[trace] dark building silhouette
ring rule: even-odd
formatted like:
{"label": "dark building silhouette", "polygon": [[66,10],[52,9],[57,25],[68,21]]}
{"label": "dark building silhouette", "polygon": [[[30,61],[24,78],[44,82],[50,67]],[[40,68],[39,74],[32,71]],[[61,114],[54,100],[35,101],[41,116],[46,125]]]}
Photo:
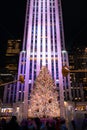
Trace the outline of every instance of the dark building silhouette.
{"label": "dark building silhouette", "polygon": [[77,102],[83,102],[87,101],[87,48],[84,46],[80,44],[79,48],[78,46],[74,46],[70,52],[69,50],[69,64],[71,72],[70,74],[71,78],[71,89],[72,101]]}

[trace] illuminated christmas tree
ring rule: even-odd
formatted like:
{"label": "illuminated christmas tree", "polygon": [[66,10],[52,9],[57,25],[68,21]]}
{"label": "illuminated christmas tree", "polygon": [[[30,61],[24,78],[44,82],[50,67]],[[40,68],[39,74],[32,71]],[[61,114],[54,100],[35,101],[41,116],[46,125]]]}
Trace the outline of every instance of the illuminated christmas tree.
{"label": "illuminated christmas tree", "polygon": [[36,79],[35,83],[34,84],[33,90],[31,92],[29,107],[28,112],[28,117],[49,117],[47,118],[52,117],[59,117],[60,115],[60,110],[58,100],[58,93],[56,89],[56,87],[50,74],[47,68],[46,67],[42,67],[38,76]]}

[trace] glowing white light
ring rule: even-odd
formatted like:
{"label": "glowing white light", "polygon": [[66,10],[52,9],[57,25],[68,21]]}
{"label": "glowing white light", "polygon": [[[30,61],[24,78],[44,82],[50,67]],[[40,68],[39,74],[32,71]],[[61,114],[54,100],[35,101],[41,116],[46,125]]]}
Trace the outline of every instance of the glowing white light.
{"label": "glowing white light", "polygon": [[62,53],[66,53],[66,50],[63,50]]}
{"label": "glowing white light", "polygon": [[66,67],[64,67],[65,69],[69,71],[70,70]]}
{"label": "glowing white light", "polygon": [[42,66],[46,66],[46,64],[44,60],[42,63]]}

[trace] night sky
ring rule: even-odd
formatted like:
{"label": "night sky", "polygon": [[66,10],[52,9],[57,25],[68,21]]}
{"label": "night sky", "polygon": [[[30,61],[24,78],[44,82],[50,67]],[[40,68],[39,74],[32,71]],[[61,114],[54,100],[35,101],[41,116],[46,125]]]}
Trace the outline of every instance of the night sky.
{"label": "night sky", "polygon": [[[83,42],[86,46],[87,40],[86,36],[87,32],[87,15],[86,0],[60,0],[62,1],[63,19],[64,28],[65,42],[66,48],[67,50],[73,46],[74,42],[78,42],[77,43],[75,43],[79,45],[80,41],[81,43]],[[0,5],[0,56],[1,54],[3,55],[5,51],[8,39],[12,39],[16,38],[23,39],[24,23],[25,19],[26,1],[27,0],[5,0],[7,1],[1,0]]]}

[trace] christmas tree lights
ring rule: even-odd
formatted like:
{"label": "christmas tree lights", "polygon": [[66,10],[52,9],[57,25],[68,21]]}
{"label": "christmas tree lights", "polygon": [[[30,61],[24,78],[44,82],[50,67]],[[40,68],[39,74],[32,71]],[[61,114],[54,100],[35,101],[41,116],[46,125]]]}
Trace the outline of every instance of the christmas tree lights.
{"label": "christmas tree lights", "polygon": [[50,74],[47,68],[46,67],[42,67],[38,76],[36,79],[35,83],[34,84],[33,90],[31,91],[30,98],[28,113],[28,117],[33,117],[31,118],[37,117],[41,118],[46,117],[46,118],[59,117],[60,115],[60,110],[58,100],[58,93],[56,89],[56,87]]}

